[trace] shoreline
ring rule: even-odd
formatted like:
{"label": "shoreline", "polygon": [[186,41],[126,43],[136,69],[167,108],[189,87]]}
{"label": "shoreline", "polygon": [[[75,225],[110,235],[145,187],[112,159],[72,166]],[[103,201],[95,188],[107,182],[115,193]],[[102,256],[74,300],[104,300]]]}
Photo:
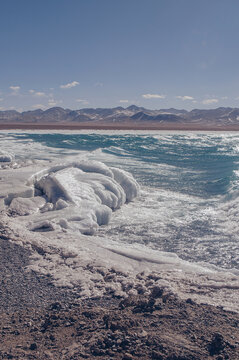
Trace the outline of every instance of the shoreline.
{"label": "shoreline", "polygon": [[[69,235],[75,247],[74,251],[68,251],[65,232],[61,232],[56,235],[50,232],[36,233],[28,232],[23,216],[20,221],[13,221],[16,214],[9,212],[3,206],[0,222],[0,335],[0,359],[29,360],[27,359],[48,360],[98,359],[103,360],[135,360],[140,358],[147,360],[224,360],[228,359],[237,360],[239,345],[239,313],[226,310],[217,302],[213,304],[197,303],[194,297],[205,295],[212,300],[211,288],[227,297],[231,286],[238,290],[234,281],[222,287],[216,278],[212,285],[206,283],[209,274],[200,277],[198,284],[193,273],[186,282],[179,268],[168,260],[162,263],[162,259],[149,257],[146,253],[125,251],[105,246],[103,241],[99,243],[97,239],[82,238],[78,248],[79,236]],[[179,290],[173,292],[171,272],[176,282],[187,289],[184,298]],[[21,184],[24,179],[23,175],[19,177],[22,168],[13,170]],[[68,288],[63,276],[68,276],[72,286]],[[164,271],[165,265],[169,267],[168,277]],[[84,281],[90,286],[84,291]],[[24,176],[31,171],[31,163]],[[58,279],[62,285],[56,286]],[[3,178],[2,183],[9,182]]]}
{"label": "shoreline", "polygon": [[[159,286],[154,286],[148,295],[139,293],[122,300],[113,294],[101,297],[81,299],[77,287],[72,291],[63,287],[55,287],[51,278],[25,269],[31,254],[20,246],[13,243],[6,233],[1,233],[1,249],[0,253],[2,281],[5,298],[1,298],[0,307],[0,359],[26,360],[30,359],[43,360],[49,359],[60,360],[84,359],[117,360],[135,360],[141,358],[147,360],[180,360],[184,359],[195,360],[237,360],[239,345],[239,314],[224,310],[222,307],[195,303],[190,297],[184,300]],[[24,280],[19,284],[19,277]]]}
{"label": "shoreline", "polygon": [[199,124],[169,124],[147,123],[136,123],[132,124],[122,123],[82,123],[78,124],[72,123],[46,123],[42,124],[38,123],[12,123],[4,124],[0,123],[0,130],[141,130],[148,131],[152,130],[158,131],[162,130],[169,131],[224,131],[239,131],[239,125],[228,125],[220,126],[215,125],[203,126]]}

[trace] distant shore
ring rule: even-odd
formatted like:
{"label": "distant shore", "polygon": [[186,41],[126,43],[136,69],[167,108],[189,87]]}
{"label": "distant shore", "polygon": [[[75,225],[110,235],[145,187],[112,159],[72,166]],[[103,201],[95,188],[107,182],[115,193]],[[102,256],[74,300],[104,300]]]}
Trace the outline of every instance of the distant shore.
{"label": "distant shore", "polygon": [[199,124],[189,124],[183,123],[177,124],[153,123],[155,122],[145,123],[103,123],[95,122],[93,123],[90,122],[86,123],[25,123],[0,123],[0,130],[88,130],[86,129],[93,130],[167,130],[198,131],[239,131],[239,125],[228,125],[224,126],[214,125],[203,126]]}

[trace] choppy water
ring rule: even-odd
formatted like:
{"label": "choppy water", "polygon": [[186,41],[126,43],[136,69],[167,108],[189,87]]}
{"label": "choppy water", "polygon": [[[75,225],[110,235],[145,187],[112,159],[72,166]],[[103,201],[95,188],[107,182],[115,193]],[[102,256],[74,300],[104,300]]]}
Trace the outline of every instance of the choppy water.
{"label": "choppy water", "polygon": [[[156,132],[143,135],[137,132],[133,134],[74,134],[47,134],[41,133],[13,134],[7,139],[18,139],[19,143],[30,144],[33,150],[36,144],[41,145],[41,151],[29,155],[41,158],[47,158],[49,152],[58,152],[61,156],[67,153],[73,155],[82,154],[91,159],[99,160],[111,166],[115,166],[125,169],[133,174],[141,186],[141,194],[138,199],[115,213],[110,225],[100,228],[99,236],[107,236],[118,242],[135,243],[141,243],[153,248],[178,254],[182,259],[186,259],[192,262],[206,262],[230,269],[235,268],[239,269],[239,228],[238,224],[239,208],[239,135],[235,134],[160,133]],[[20,151],[18,156],[24,156]]]}

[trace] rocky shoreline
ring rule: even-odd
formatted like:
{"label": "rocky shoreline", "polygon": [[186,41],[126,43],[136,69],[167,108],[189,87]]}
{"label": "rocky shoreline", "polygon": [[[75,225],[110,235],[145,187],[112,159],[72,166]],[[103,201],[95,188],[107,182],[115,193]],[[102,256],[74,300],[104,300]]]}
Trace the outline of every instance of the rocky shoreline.
{"label": "rocky shoreline", "polygon": [[2,231],[0,241],[0,335],[0,359],[105,359],[120,359],[124,360],[137,359],[181,360],[212,359],[222,360],[227,359],[238,359],[239,349],[239,314],[226,311],[221,308],[208,305],[197,304],[191,299],[183,300],[156,285],[149,295],[141,294],[130,296],[123,300],[113,295],[100,298],[81,300],[77,289],[71,290],[54,286],[50,277],[27,271],[26,267],[29,261],[30,251],[10,241],[7,234]]}

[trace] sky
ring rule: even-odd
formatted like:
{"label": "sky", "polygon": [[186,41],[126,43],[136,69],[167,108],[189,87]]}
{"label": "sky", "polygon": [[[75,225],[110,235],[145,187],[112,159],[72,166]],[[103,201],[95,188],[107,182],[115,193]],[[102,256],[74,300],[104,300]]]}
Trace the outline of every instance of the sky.
{"label": "sky", "polygon": [[133,104],[151,109],[163,109],[173,107],[178,109],[215,108],[222,106],[239,107],[239,0],[42,0],[0,0],[0,110],[13,109],[20,111],[31,110],[39,108],[45,109],[56,106],[73,109],[88,107],[104,107],[129,106]]}

